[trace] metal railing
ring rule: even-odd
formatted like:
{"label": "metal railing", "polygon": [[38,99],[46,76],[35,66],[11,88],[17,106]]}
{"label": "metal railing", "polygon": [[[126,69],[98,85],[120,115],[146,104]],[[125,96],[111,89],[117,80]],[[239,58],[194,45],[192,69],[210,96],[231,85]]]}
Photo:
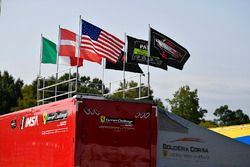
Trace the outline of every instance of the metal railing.
{"label": "metal railing", "polygon": [[[138,96],[133,98],[136,100],[145,99],[150,97],[150,90],[149,92],[148,89],[150,89],[150,85],[148,84],[145,85],[145,82],[142,82],[142,78],[146,79],[148,74],[139,74],[134,76],[126,78],[125,77],[125,81],[123,80],[118,80],[110,82],[109,82],[106,84],[108,89],[109,87],[109,93],[103,94],[105,96],[109,96],[118,93],[123,93],[123,97],[121,98],[127,98],[126,95],[127,92],[134,90],[138,90]],[[129,82],[134,82],[134,80],[134,79],[138,81],[139,82],[135,82],[137,85],[131,87],[127,84],[129,84]],[[143,89],[147,89],[147,90],[147,91],[143,91]],[[147,81],[146,83],[148,83]]]}
{"label": "metal railing", "polygon": [[[43,77],[39,76],[37,79],[37,105],[44,104],[53,101],[57,101],[57,99],[59,99],[63,97],[71,97],[75,94],[77,93],[77,86],[76,88],[77,82],[77,75],[73,78],[71,78],[71,69],[69,69],[56,73],[55,78],[54,75]],[[68,72],[68,79],[66,80],[61,80],[63,81],[58,80],[58,77],[60,73],[66,74],[64,73],[67,72]],[[68,89],[66,90],[59,90],[60,86],[62,87],[66,87],[64,86],[66,85]]]}
{"label": "metal railing", "polygon": [[[147,75],[141,74],[126,78],[122,80],[119,80],[100,85],[95,84],[94,86],[102,87],[99,93],[93,94],[80,92],[78,87],[87,83],[80,83],[82,82],[78,79],[79,75],[77,73],[73,73],[73,78],[72,75],[71,68],[66,70],[62,71],[50,76],[45,77],[39,76],[37,79],[37,105],[44,104],[54,101],[60,100],[64,98],[68,98],[78,94],[90,95],[99,96],[101,95],[105,97],[111,97],[116,94],[121,94],[123,95],[118,97],[123,98],[132,98],[126,95],[134,91],[135,96],[132,99],[138,100],[145,99],[150,97],[150,84],[144,84],[149,82],[143,82],[143,80],[147,79]],[[64,74],[68,73],[68,78],[63,80],[58,79],[61,74],[66,75]],[[128,84],[134,82],[134,86]],[[137,82],[134,81],[137,80]]]}

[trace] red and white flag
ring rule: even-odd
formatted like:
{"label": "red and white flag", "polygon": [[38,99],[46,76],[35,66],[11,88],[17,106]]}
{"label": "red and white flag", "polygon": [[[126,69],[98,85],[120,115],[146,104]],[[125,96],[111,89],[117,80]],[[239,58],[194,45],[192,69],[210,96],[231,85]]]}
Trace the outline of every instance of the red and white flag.
{"label": "red and white flag", "polygon": [[71,66],[76,66],[78,63],[78,66],[83,66],[83,60],[82,58],[78,58],[76,52],[77,54],[77,35],[73,32],[66,29],[61,28],[60,31],[59,53],[59,57],[62,62]]}

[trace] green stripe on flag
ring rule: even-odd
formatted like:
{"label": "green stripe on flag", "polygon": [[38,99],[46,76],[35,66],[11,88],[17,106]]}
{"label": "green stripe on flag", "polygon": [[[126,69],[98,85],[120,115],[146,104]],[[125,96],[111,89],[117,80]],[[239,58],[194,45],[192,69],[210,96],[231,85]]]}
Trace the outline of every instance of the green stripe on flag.
{"label": "green stripe on flag", "polygon": [[42,52],[42,63],[49,64],[56,64],[57,55],[56,44],[49,40],[43,37],[42,40],[42,47],[43,45]]}

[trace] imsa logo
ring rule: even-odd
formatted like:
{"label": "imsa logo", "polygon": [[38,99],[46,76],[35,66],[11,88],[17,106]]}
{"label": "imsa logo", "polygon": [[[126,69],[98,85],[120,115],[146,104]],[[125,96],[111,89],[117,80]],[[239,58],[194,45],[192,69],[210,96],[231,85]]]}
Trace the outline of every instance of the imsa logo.
{"label": "imsa logo", "polygon": [[38,116],[32,116],[34,117],[30,117],[26,119],[25,127],[31,127],[39,125],[38,124]]}
{"label": "imsa logo", "polygon": [[26,118],[27,117],[23,116],[22,119],[20,127],[22,129],[29,127],[33,127],[38,125],[38,116],[34,116]]}

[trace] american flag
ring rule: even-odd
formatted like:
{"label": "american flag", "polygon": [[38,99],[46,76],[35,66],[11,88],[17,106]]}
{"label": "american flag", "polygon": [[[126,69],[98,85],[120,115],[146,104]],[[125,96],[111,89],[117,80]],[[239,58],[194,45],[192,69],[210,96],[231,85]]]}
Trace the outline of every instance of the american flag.
{"label": "american flag", "polygon": [[116,37],[109,33],[84,20],[82,20],[82,29],[81,48],[85,53],[86,54],[95,56],[97,55],[101,57],[105,58],[109,61],[116,63],[120,55],[125,43]]}

